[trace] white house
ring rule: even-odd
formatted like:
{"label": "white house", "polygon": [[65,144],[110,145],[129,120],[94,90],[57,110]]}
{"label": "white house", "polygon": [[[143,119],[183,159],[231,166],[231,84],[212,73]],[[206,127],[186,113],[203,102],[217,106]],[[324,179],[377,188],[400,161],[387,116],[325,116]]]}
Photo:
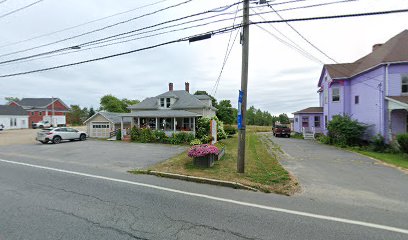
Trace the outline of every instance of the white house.
{"label": "white house", "polygon": [[0,125],[1,125],[6,129],[20,129],[27,128],[29,127],[29,123],[28,119],[29,117],[26,110],[19,106],[0,105]]}

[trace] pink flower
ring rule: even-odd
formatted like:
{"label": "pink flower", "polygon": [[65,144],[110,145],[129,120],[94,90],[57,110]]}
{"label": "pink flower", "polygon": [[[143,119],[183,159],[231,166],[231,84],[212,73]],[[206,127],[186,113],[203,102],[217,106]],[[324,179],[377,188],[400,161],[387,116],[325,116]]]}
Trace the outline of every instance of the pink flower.
{"label": "pink flower", "polygon": [[212,145],[206,144],[204,144],[200,145],[192,146],[188,152],[188,156],[191,157],[202,157],[212,154],[218,155],[219,151],[217,147]]}

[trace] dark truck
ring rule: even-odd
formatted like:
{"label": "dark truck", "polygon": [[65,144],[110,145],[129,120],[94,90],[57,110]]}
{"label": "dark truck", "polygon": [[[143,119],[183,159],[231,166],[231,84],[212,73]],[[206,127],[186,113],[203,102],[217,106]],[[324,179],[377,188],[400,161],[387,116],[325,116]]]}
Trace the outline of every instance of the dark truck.
{"label": "dark truck", "polygon": [[284,137],[282,136],[290,137],[291,131],[289,127],[284,125],[276,125],[273,129],[273,135],[276,137]]}

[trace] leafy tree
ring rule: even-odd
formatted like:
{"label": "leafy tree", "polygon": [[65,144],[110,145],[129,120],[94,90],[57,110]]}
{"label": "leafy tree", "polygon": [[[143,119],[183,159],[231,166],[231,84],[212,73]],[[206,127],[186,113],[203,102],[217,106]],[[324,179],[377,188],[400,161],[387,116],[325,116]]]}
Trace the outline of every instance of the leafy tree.
{"label": "leafy tree", "polygon": [[118,98],[112,95],[106,95],[101,98],[100,103],[100,109],[103,110],[110,112],[116,112],[121,113],[130,112],[130,110],[126,108],[140,102],[137,100],[132,100],[126,99],[126,98],[121,100]]}
{"label": "leafy tree", "polygon": [[211,98],[212,102],[212,106],[217,108],[218,106],[217,100],[212,96],[205,91],[197,91],[193,94],[196,95],[207,95]]}
{"label": "leafy tree", "polygon": [[71,105],[70,107],[70,111],[67,117],[67,122],[72,125],[82,125],[84,121],[88,118],[89,113],[87,108],[86,107],[82,109],[81,108],[79,105]]}
{"label": "leafy tree", "polygon": [[234,118],[234,109],[232,108],[231,101],[229,100],[221,100],[219,104],[218,103],[217,118],[225,124],[233,124],[235,119]]}
{"label": "leafy tree", "polygon": [[12,102],[15,102],[21,100],[19,98],[15,97],[5,97],[5,99],[8,105],[9,104]]}
{"label": "leafy tree", "polygon": [[92,106],[89,110],[88,118],[92,117],[96,112],[95,111],[93,107]]}
{"label": "leafy tree", "polygon": [[278,118],[279,118],[279,122],[282,124],[289,124],[290,122],[289,118],[285,113],[281,113],[283,114],[280,114]]}

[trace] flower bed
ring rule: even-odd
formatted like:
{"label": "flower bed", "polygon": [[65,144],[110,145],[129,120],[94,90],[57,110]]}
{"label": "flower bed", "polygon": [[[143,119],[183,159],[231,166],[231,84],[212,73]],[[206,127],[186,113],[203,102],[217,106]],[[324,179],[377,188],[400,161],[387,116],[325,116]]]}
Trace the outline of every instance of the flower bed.
{"label": "flower bed", "polygon": [[195,166],[204,167],[210,167],[214,165],[214,161],[219,152],[218,148],[216,146],[205,144],[200,145],[192,146],[188,152],[188,156],[193,158],[193,163]]}

